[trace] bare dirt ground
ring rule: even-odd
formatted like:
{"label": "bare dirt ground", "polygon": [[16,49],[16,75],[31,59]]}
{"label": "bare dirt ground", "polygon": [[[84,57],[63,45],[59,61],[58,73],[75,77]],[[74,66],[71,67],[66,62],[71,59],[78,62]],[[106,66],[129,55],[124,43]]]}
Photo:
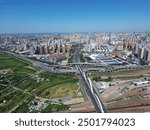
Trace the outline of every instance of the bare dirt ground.
{"label": "bare dirt ground", "polygon": [[141,85],[134,88],[131,87],[131,83],[132,85],[133,81],[137,81],[137,79],[135,80],[127,81],[123,81],[110,88],[109,88],[102,93],[101,96],[107,107],[109,113],[110,112],[149,112],[150,110],[150,84]]}

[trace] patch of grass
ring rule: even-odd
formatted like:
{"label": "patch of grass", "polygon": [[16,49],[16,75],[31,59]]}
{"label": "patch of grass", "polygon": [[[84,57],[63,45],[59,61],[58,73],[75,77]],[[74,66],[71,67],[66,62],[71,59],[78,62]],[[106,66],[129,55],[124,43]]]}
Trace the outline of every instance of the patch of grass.
{"label": "patch of grass", "polygon": [[27,68],[29,65],[28,64],[24,62],[19,59],[17,59],[17,58],[5,53],[1,52],[0,55],[1,59],[0,57],[0,70],[6,69],[10,69],[9,68],[14,72],[22,72],[31,73],[35,73],[36,72],[36,68],[34,71],[33,67],[31,68]]}
{"label": "patch of grass", "polygon": [[28,113],[29,111],[29,103],[36,97],[32,96],[29,98],[24,102],[20,105],[19,106],[16,110],[12,111],[15,113]]}
{"label": "patch of grass", "polygon": [[100,81],[107,82],[111,82],[113,79],[111,77],[105,78],[107,79],[103,79],[100,77],[94,77],[93,80],[97,82]]}
{"label": "patch of grass", "polygon": [[81,52],[80,57],[80,62],[83,62],[84,64],[85,60],[83,54]]}
{"label": "patch of grass", "polygon": [[20,83],[17,84],[16,87],[19,88],[23,90],[27,89],[31,90],[35,88],[37,83],[36,82],[33,78],[32,80],[30,77],[26,79]]}
{"label": "patch of grass", "polygon": [[44,72],[40,74],[40,78],[44,78],[45,80],[39,83],[36,88],[37,94],[38,95],[39,95],[44,91],[47,89],[51,88],[56,85],[61,84],[68,83],[72,83],[72,85],[78,80],[76,76],[75,78],[75,75],[71,74],[55,74],[48,72]]}
{"label": "patch of grass", "polygon": [[17,108],[14,112],[15,113],[28,113],[29,111],[29,107],[27,103],[25,102],[23,102],[22,105]]}
{"label": "patch of grass", "polygon": [[[9,94],[9,95],[2,97],[0,97],[0,103],[3,103],[3,106],[0,106],[0,112],[7,112],[15,106],[18,105],[19,101],[20,103],[25,97],[26,99],[26,95],[19,91],[14,91],[14,92]],[[5,99],[5,103],[3,102]]]}
{"label": "patch of grass", "polygon": [[62,83],[54,85],[43,91],[40,95],[40,96],[52,99],[58,98],[62,98],[66,97],[75,98],[77,97],[77,90],[79,87],[76,82],[77,81],[70,81],[72,80]]}
{"label": "patch of grass", "polygon": [[68,105],[60,104],[49,104],[45,109],[40,112],[44,113],[48,113],[60,111],[66,110],[70,107]]}
{"label": "patch of grass", "polygon": [[0,98],[8,94],[14,92],[12,91],[16,91],[11,87],[7,89],[4,89],[6,90],[0,93]]}

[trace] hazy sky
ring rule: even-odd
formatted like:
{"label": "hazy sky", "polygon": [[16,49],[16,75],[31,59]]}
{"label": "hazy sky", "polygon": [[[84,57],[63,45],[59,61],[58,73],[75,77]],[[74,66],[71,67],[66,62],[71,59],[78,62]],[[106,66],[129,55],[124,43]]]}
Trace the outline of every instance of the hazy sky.
{"label": "hazy sky", "polygon": [[96,31],[103,32],[121,32],[150,31],[150,0],[0,0],[0,33],[32,33],[65,32],[98,32]]}

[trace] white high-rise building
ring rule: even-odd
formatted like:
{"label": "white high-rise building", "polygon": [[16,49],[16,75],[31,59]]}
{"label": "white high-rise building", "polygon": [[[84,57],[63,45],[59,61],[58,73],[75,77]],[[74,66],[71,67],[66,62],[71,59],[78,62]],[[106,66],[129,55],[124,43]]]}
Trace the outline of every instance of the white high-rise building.
{"label": "white high-rise building", "polygon": [[138,54],[139,49],[139,45],[140,44],[136,43],[135,48],[135,54]]}
{"label": "white high-rise building", "polygon": [[138,56],[141,60],[142,59],[144,58],[144,51],[145,51],[144,47],[139,47]]}

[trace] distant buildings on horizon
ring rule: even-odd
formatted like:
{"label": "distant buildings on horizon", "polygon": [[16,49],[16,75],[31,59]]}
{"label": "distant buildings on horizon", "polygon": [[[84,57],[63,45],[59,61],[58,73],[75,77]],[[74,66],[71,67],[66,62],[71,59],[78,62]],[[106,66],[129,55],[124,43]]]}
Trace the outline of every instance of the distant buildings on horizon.
{"label": "distant buildings on horizon", "polygon": [[22,54],[26,54],[30,56],[44,56],[44,55],[48,57],[49,58],[45,58],[53,62],[55,62],[67,59],[70,57],[70,52],[72,44],[77,43],[85,44],[84,45],[84,51],[91,53],[94,51],[98,52],[103,51],[107,51],[111,52],[112,55],[117,56],[124,58],[127,56],[133,55],[137,55],[139,59],[143,59],[145,62],[150,63],[150,33],[146,32],[140,32],[138,33],[73,33],[67,34],[69,33],[49,34],[39,34],[25,35],[1,35],[0,38],[0,48],[6,50],[11,51]]}

